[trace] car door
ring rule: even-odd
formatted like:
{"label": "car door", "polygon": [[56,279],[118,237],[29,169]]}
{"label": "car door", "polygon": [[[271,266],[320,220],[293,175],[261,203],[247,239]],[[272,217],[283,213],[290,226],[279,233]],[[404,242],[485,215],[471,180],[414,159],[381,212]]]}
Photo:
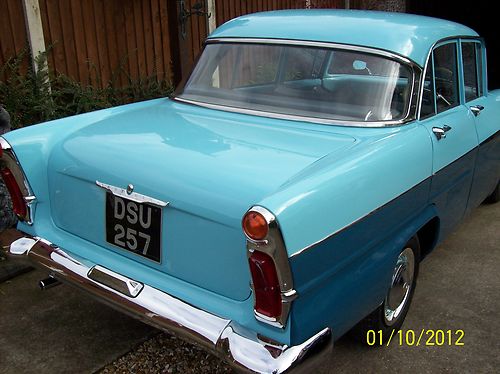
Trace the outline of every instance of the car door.
{"label": "car door", "polygon": [[468,204],[468,212],[476,207],[491,193],[498,182],[500,171],[500,138],[497,133],[500,120],[496,101],[489,97],[486,85],[486,77],[485,50],[481,40],[473,39],[461,39],[460,44],[461,58],[464,87],[464,98],[466,105],[473,115],[479,146],[476,161],[473,181]]}
{"label": "car door", "polygon": [[473,115],[463,101],[461,91],[461,79],[459,65],[459,40],[448,40],[435,46],[430,56],[425,75],[420,118],[421,124],[426,127],[432,140],[433,150],[433,171],[430,198],[437,208],[441,221],[441,230],[444,235],[451,230],[462,218],[466,209],[471,186],[478,142]]}

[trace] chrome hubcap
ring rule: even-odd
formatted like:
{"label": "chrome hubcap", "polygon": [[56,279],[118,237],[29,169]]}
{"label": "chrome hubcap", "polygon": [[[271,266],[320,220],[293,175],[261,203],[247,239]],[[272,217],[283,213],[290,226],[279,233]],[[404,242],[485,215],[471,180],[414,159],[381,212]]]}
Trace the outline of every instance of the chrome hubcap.
{"label": "chrome hubcap", "polygon": [[412,286],[414,277],[415,260],[413,252],[411,248],[406,248],[400,253],[393,273],[391,286],[384,302],[384,313],[385,323],[389,326],[395,323],[407,303]]}

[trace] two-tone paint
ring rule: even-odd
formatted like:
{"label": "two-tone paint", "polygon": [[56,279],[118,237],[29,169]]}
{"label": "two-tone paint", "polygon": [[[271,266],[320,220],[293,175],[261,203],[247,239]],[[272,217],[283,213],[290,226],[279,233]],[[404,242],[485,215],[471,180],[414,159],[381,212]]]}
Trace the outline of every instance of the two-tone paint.
{"label": "two-tone paint", "polygon": [[[500,91],[487,92],[484,69],[484,95],[466,104],[463,93],[458,107],[428,118],[419,118],[416,106],[415,119],[398,126],[367,127],[311,123],[305,120],[256,116],[163,99],[128,105],[55,121],[9,133],[4,137],[13,148],[37,198],[32,226],[20,222],[18,229],[32,236],[40,236],[64,248],[81,263],[106,268],[168,294],[276,342],[287,345],[301,343],[328,327],[337,338],[384,301],[398,253],[410,238],[419,233],[424,254],[429,252],[462,218],[494,189],[500,177]],[[272,39],[344,44],[394,53],[412,62],[424,73],[432,49],[441,42],[461,43],[462,39],[481,41],[475,31],[450,22],[402,14],[321,10],[274,12],[240,17],[219,28],[210,39]],[[247,210],[255,205],[267,209],[278,223],[293,280],[293,297],[287,319],[277,326],[254,318],[246,244],[239,222]],[[104,240],[104,190],[95,182],[124,189],[133,184],[134,192],[169,204],[163,211],[163,257],[158,264],[111,246]],[[432,128],[450,126],[445,138],[437,139]],[[422,95],[421,83],[417,94],[417,105]],[[478,115],[473,108],[483,108]]]}

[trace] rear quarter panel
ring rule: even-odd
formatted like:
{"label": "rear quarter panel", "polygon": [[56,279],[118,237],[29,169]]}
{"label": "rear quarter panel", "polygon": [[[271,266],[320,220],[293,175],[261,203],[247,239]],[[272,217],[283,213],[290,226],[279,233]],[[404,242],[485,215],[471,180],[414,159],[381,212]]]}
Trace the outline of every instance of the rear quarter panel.
{"label": "rear quarter panel", "polygon": [[336,339],[383,301],[397,256],[403,245],[427,222],[437,214],[432,206],[428,206],[428,201],[432,169],[432,144],[427,131],[416,123],[393,129],[345,129],[360,141],[341,159],[322,159],[261,204],[277,214],[289,254],[294,281],[299,297],[294,303],[291,316],[292,341],[301,341],[325,326],[332,326]]}

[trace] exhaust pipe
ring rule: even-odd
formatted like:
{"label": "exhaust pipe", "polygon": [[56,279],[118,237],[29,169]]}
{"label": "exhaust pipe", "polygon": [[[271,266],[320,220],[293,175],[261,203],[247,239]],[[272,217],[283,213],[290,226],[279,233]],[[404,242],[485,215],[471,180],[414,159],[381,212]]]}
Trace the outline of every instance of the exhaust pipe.
{"label": "exhaust pipe", "polygon": [[49,277],[40,281],[39,282],[38,284],[41,290],[46,290],[56,286],[60,284],[61,282],[55,278],[51,276],[49,276]]}

